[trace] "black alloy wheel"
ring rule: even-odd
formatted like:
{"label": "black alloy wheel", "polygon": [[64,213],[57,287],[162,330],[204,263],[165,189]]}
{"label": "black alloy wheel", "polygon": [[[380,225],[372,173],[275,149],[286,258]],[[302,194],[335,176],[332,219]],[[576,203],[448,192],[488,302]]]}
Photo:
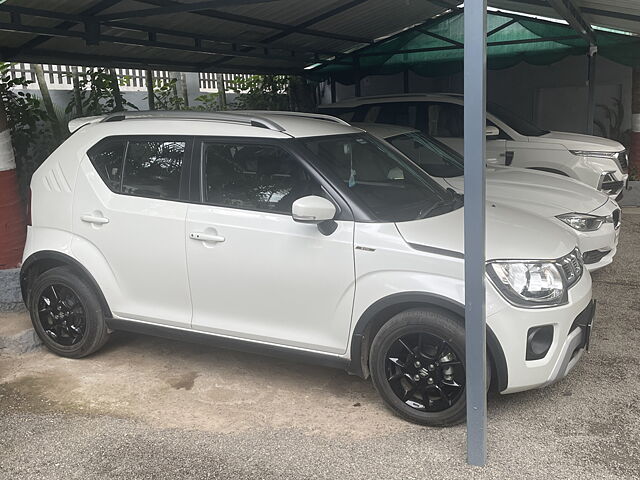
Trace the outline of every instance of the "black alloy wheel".
{"label": "black alloy wheel", "polygon": [[85,310],[77,294],[70,288],[61,284],[52,284],[43,290],[38,301],[38,317],[44,333],[60,346],[68,347],[80,342],[85,333],[86,325]]}

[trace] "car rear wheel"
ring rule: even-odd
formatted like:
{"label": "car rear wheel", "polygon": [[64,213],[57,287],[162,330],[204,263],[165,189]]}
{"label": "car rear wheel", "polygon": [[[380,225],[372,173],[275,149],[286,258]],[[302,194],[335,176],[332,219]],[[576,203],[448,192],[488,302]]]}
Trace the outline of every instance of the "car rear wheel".
{"label": "car rear wheel", "polygon": [[35,331],[46,346],[55,353],[64,357],[81,358],[95,352],[105,344],[109,335],[103,312],[96,293],[70,267],[57,267],[43,273],[34,281],[29,298],[29,311]]}
{"label": "car rear wheel", "polygon": [[370,353],[370,369],[374,385],[388,407],[399,416],[414,423],[433,426],[448,426],[464,421],[466,412],[465,384],[464,329],[461,319],[443,310],[435,309],[414,309],[399,313],[382,326],[372,342]]}

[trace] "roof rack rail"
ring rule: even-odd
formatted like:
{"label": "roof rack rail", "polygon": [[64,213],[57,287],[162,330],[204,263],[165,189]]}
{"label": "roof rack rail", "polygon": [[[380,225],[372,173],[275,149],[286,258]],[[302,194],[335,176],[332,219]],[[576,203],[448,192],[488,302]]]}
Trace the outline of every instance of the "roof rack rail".
{"label": "roof rack rail", "polygon": [[344,120],[334,116],[320,113],[297,112],[289,111],[278,111],[256,110],[247,110],[241,112],[248,114],[265,115],[275,115],[286,116],[301,117],[322,120],[328,121],[339,124],[347,126],[352,126]]}
{"label": "roof rack rail", "polygon": [[113,113],[105,116],[99,121],[104,122],[122,121],[128,119],[174,119],[214,121],[218,121],[243,124],[283,132],[284,128],[275,122],[267,118],[263,118],[257,115],[250,115],[237,112],[205,112],[183,111],[170,111],[152,110],[150,111],[129,111]]}

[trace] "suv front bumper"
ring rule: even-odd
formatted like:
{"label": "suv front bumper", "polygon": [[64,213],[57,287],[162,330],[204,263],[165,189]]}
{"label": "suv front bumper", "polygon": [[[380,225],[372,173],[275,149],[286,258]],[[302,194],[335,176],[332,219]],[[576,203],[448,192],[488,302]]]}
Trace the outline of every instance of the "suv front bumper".
{"label": "suv front bumper", "polygon": [[[590,329],[589,325],[592,320],[595,309],[592,299],[592,286],[590,274],[586,270],[580,281],[569,290],[569,303],[558,307],[525,309],[508,305],[489,316],[487,322],[502,347],[507,365],[507,387],[501,393],[513,393],[543,387],[559,380],[568,374],[580,359],[585,350]],[[553,337],[548,349],[542,358],[527,361],[529,335],[532,329],[545,326],[553,328]]]}

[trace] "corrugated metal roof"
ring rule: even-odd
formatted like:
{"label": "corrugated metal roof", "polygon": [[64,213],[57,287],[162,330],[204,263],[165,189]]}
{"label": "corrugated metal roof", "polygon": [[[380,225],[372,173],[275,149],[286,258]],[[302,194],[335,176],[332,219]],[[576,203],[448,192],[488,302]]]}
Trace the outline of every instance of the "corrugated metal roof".
{"label": "corrugated metal roof", "polygon": [[[271,0],[238,0],[234,3],[229,0],[105,0],[76,1],[68,0],[8,0],[0,5],[0,60],[12,61],[118,66],[153,66],[164,69],[230,72],[280,72],[299,73],[309,64],[329,59],[332,54],[351,51],[430,18],[447,10],[446,5],[456,5],[456,0]],[[584,10],[585,19],[596,24],[640,33],[640,0],[572,0]],[[557,18],[558,14],[543,0],[489,0],[490,4],[498,7]],[[113,15],[157,8],[164,9],[162,14]],[[185,12],[183,6],[190,4],[199,7],[197,11]]]}
{"label": "corrugated metal roof", "polygon": [[[593,25],[600,26],[640,34],[640,0],[571,0],[580,10],[585,20]],[[555,18],[560,18],[557,12],[544,0],[488,0],[492,6],[499,8]]]}

